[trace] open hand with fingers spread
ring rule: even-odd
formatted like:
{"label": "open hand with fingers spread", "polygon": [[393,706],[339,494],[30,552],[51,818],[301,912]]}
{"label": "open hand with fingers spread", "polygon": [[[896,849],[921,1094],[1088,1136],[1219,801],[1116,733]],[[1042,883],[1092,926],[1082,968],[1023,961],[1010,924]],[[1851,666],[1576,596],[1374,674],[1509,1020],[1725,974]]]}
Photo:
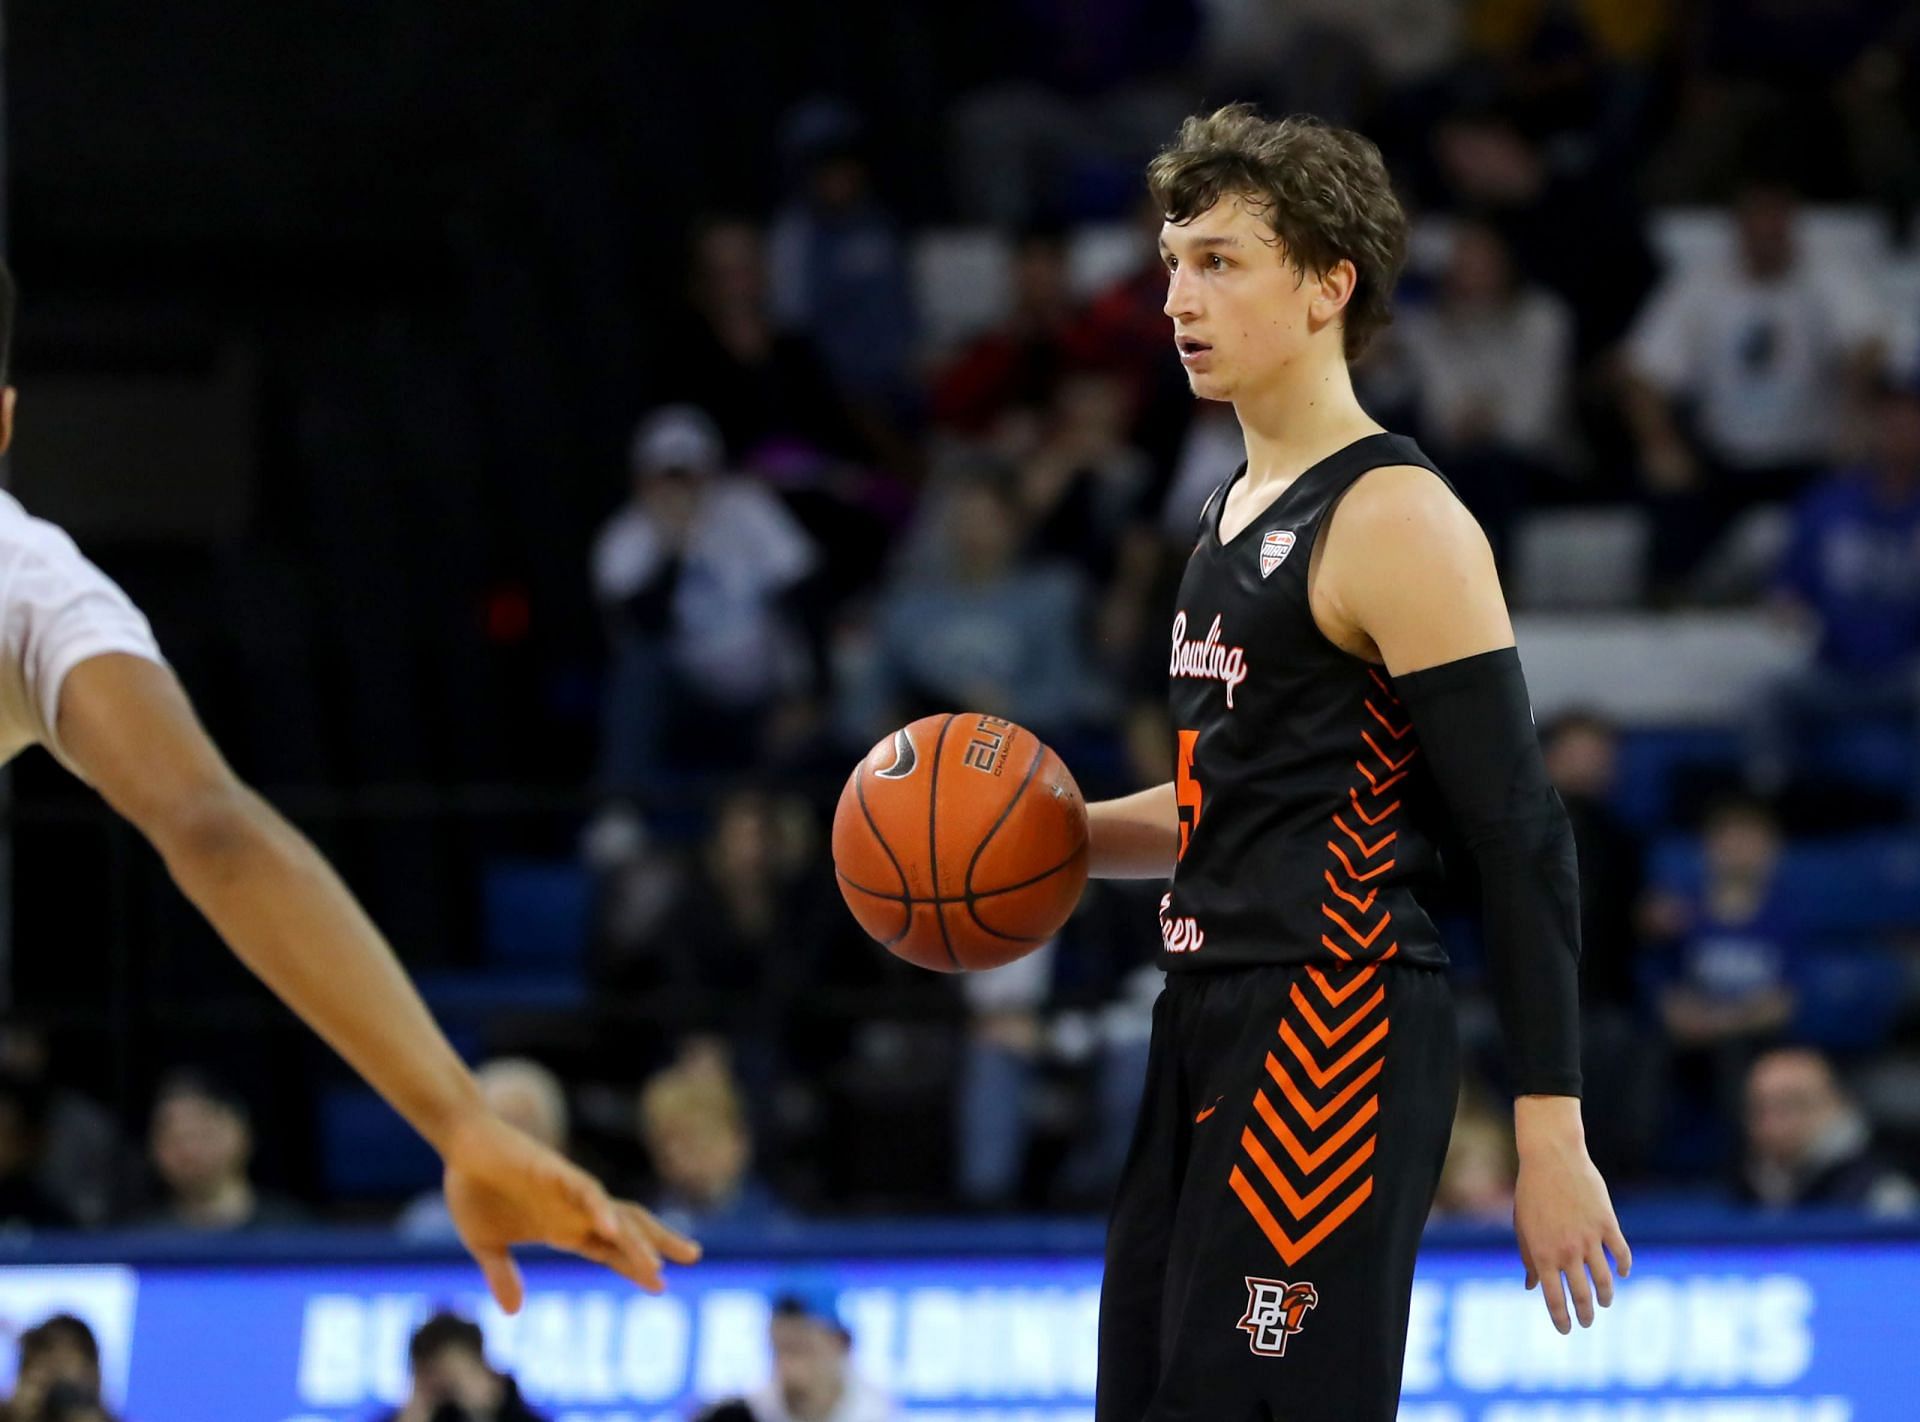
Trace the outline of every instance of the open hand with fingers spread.
{"label": "open hand with fingers spread", "polygon": [[1585,1328],[1593,1324],[1596,1306],[1609,1307],[1613,1298],[1614,1278],[1608,1255],[1623,1280],[1631,1271],[1632,1255],[1617,1220],[1604,1182],[1587,1154],[1575,1097],[1522,1097],[1514,1103],[1520,1166],[1515,1192],[1515,1228],[1529,1291],[1539,1284],[1556,1329],[1570,1334],[1573,1317]]}
{"label": "open hand with fingers spread", "polygon": [[600,1263],[652,1293],[663,1290],[663,1261],[689,1265],[701,1258],[700,1246],[664,1226],[636,1204],[611,1198],[593,1177],[490,1113],[477,1112],[450,1135],[445,1155],[445,1196],[460,1240],[481,1267],[494,1298],[507,1313],[518,1312],[525,1291],[510,1249],[517,1244],[546,1245]]}

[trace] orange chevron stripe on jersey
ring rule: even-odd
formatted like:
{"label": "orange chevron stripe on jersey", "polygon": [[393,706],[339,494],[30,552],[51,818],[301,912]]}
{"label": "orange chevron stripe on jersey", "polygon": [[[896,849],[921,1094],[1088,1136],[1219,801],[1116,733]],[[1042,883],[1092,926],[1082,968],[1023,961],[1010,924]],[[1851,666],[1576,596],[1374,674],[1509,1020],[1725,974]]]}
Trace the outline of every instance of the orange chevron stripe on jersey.
{"label": "orange chevron stripe on jersey", "polygon": [[1404,757],[1396,760],[1381,748],[1370,731],[1363,730],[1362,739],[1375,753],[1389,771],[1398,771],[1406,767],[1419,753],[1419,746],[1410,747]]}
{"label": "orange chevron stripe on jersey", "polygon": [[[1372,964],[1351,970],[1351,979],[1336,983],[1318,969],[1309,969],[1310,988],[1294,983],[1277,1032],[1284,1050],[1267,1052],[1264,1067],[1274,1089],[1256,1088],[1252,1102],[1254,1119],[1241,1127],[1240,1160],[1231,1168],[1228,1185],[1266,1240],[1289,1266],[1297,1263],[1327,1240],[1371,1197],[1384,1063],[1383,1045],[1389,1036],[1385,984]],[[1322,1063],[1308,1040],[1330,1050],[1357,1037],[1334,1061]]]}
{"label": "orange chevron stripe on jersey", "polygon": [[1352,980],[1336,990],[1319,969],[1310,965],[1307,969],[1308,977],[1316,984],[1331,1006],[1338,1006],[1375,977],[1375,969],[1370,966],[1361,969],[1353,975]]}
{"label": "orange chevron stripe on jersey", "polygon": [[1349,794],[1352,807],[1357,817],[1369,827],[1377,826],[1401,807],[1401,801],[1396,800],[1377,815],[1369,816],[1359,800],[1357,787],[1350,787]]}
{"label": "orange chevron stripe on jersey", "polygon": [[1365,706],[1379,724],[1397,741],[1403,738],[1413,730],[1411,723],[1397,727],[1377,708],[1371,699],[1366,699]]}
{"label": "orange chevron stripe on jersey", "polygon": [[1326,870],[1324,875],[1330,888],[1336,896],[1363,914],[1370,911],[1378,892],[1377,888],[1369,891],[1365,900],[1358,899],[1341,887],[1334,878],[1331,870]]}
{"label": "orange chevron stripe on jersey", "polygon": [[1317,1130],[1355,1095],[1379,1075],[1384,1065],[1384,1059],[1377,1059],[1334,1098],[1318,1108],[1312,1106],[1283,1063],[1269,1051],[1265,1065],[1269,1076],[1281,1090],[1284,1096],[1311,1129]]}
{"label": "orange chevron stripe on jersey", "polygon": [[[1380,696],[1364,696],[1360,754],[1345,805],[1332,813],[1321,942],[1337,963],[1329,969],[1307,965],[1305,982],[1292,985],[1277,1032],[1282,1049],[1267,1051],[1264,1067],[1274,1089],[1256,1088],[1252,1105],[1256,1122],[1242,1127],[1241,1160],[1230,1169],[1229,1186],[1272,1247],[1290,1267],[1320,1245],[1371,1197],[1385,1051],[1390,1031],[1386,985],[1376,966],[1395,957],[1399,944],[1388,935],[1394,918],[1374,881],[1396,866],[1391,851],[1400,833],[1389,824],[1405,803],[1385,793],[1408,776],[1420,747],[1405,743],[1414,728],[1384,677],[1368,669]],[[1347,808],[1371,838],[1347,822]],[[1315,1051],[1336,1055],[1326,1062]]]}
{"label": "orange chevron stripe on jersey", "polygon": [[1341,847],[1329,840],[1326,846],[1336,857],[1351,879],[1358,883],[1374,878],[1392,868],[1397,861],[1390,859],[1381,864],[1364,872],[1357,871]]}
{"label": "orange chevron stripe on jersey", "polygon": [[1338,1026],[1330,1027],[1323,1021],[1299,986],[1295,984],[1290,991],[1290,1000],[1298,1009],[1321,1043],[1328,1048],[1337,1046],[1340,1040],[1356,1028],[1373,1010],[1385,1001],[1385,987],[1384,982]]}
{"label": "orange chevron stripe on jersey", "polygon": [[1283,1021],[1280,1030],[1281,1039],[1305,1070],[1315,1087],[1324,1089],[1363,1059],[1385,1040],[1391,1023],[1384,1017],[1371,1031],[1331,1065],[1323,1067],[1312,1055],[1291,1022]]}
{"label": "orange chevron stripe on jersey", "polygon": [[1236,1165],[1231,1172],[1230,1185],[1278,1253],[1288,1265],[1297,1264],[1353,1213],[1371,1195],[1372,1181],[1371,1175],[1318,1225],[1297,1240],[1288,1235],[1264,1203],[1241,1168]]}
{"label": "orange chevron stripe on jersey", "polygon": [[1279,1196],[1286,1209],[1297,1219],[1302,1218],[1324,1203],[1330,1195],[1373,1156],[1376,1138],[1370,1136],[1312,1191],[1305,1195],[1298,1193],[1268,1150],[1251,1129],[1242,1128],[1241,1146],[1263,1177]]}

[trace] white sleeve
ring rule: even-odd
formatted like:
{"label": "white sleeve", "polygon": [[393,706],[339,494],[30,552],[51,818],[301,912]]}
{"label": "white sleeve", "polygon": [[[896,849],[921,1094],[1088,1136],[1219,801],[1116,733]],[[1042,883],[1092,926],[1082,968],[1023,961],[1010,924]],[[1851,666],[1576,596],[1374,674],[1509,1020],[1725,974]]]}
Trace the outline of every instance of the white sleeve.
{"label": "white sleeve", "polygon": [[1626,358],[1635,373],[1669,395],[1686,392],[1698,376],[1698,350],[1695,330],[1697,294],[1703,289],[1696,275],[1683,269],[1665,280],[1640,313],[1626,339]]}
{"label": "white sleeve", "polygon": [[0,598],[8,654],[16,659],[25,700],[20,712],[38,721],[31,727],[37,739],[72,769],[72,764],[56,740],[60,698],[66,676],[81,662],[104,654],[125,653],[166,665],[148,622],[124,591],[83,555],[64,531],[37,521],[32,539],[18,546]]}
{"label": "white sleeve", "polygon": [[1849,274],[1830,272],[1824,274],[1817,287],[1821,304],[1827,315],[1838,347],[1832,354],[1836,359],[1846,359],[1863,347],[1886,339],[1890,322],[1888,312],[1868,283]]}

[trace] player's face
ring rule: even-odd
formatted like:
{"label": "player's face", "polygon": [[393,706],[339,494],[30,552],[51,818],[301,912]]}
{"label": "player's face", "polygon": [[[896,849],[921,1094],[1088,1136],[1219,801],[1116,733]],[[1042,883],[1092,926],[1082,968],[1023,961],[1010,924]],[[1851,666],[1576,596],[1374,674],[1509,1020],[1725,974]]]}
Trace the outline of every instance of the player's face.
{"label": "player's face", "polygon": [[1282,378],[1304,355],[1309,334],[1339,313],[1344,297],[1327,304],[1328,280],[1298,271],[1270,227],[1243,198],[1232,195],[1185,224],[1163,223],[1159,248],[1170,279],[1164,310],[1173,322],[1173,336],[1193,394],[1201,399],[1230,400]]}

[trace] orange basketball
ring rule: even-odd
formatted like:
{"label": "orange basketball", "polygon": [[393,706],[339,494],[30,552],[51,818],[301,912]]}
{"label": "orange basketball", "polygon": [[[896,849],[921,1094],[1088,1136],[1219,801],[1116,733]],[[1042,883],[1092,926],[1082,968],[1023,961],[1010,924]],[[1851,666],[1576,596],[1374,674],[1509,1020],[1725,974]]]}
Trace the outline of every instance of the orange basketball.
{"label": "orange basketball", "polygon": [[988,969],[1019,958],[1055,934],[1070,916],[1084,888],[1088,866],[1087,816],[1077,784],[1057,756],[1029,732],[1002,718],[969,712],[925,717],[882,739],[855,769],[843,791],[833,821],[832,848],[840,890],[862,928],[891,952],[916,965],[942,972]]}

